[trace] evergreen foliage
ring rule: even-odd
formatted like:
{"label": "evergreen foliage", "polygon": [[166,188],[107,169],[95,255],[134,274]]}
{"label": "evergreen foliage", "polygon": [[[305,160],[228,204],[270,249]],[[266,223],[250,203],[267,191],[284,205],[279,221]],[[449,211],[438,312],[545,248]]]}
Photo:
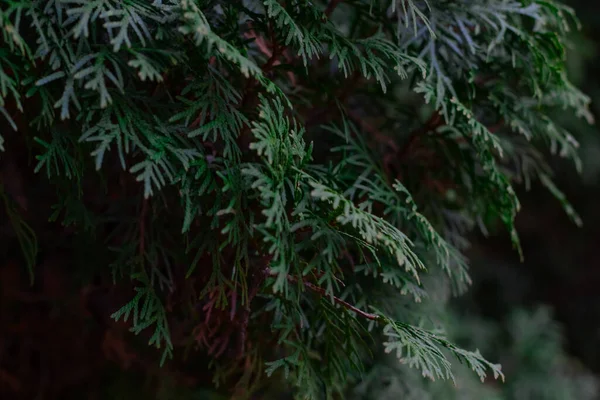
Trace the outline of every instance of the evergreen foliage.
{"label": "evergreen foliage", "polygon": [[[0,113],[4,119],[0,145],[5,155],[23,148],[32,155],[32,170],[57,192],[53,208],[36,211],[104,244],[96,258],[109,261],[90,273],[111,273],[116,284],[131,281],[130,300],[112,313],[159,350],[163,364],[204,353],[210,358],[214,382],[247,395],[278,378],[285,379],[298,398],[331,398],[356,391],[378,370],[372,364],[382,350],[396,355],[407,377],[415,372],[434,380],[460,381],[455,370],[461,361],[479,379],[505,379],[499,364],[487,360],[476,347],[460,348],[442,328],[449,326],[438,291],[464,294],[471,282],[465,257],[468,233],[503,221],[517,250],[521,251],[513,220],[520,207],[513,186],[540,180],[578,224],[579,218],[552,180],[545,151],[571,159],[579,169],[576,139],[552,118],[554,110],[567,109],[592,123],[587,97],[568,81],[565,69],[566,34],[578,24],[572,10],[553,0],[337,0],[311,2],[302,0],[246,0],[223,2],[208,0],[1,0],[0,5]],[[38,241],[34,230],[19,215],[19,194],[5,181],[1,195],[34,282]],[[529,339],[514,331],[514,346],[526,346]],[[434,391],[421,382],[408,389]],[[527,318],[517,315],[515,325],[528,324]],[[509,398],[532,398],[518,393]],[[557,346],[553,336],[547,346]]]}

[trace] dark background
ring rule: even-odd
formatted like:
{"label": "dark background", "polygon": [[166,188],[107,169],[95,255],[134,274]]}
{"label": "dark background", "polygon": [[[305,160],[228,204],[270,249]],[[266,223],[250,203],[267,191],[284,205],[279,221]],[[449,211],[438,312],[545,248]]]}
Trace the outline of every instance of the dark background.
{"label": "dark background", "polygon": [[[476,237],[471,255],[475,285],[471,294],[477,302],[478,312],[488,317],[501,318],[516,307],[530,308],[540,304],[551,305],[555,318],[562,324],[568,350],[594,372],[600,372],[600,136],[599,126],[590,126],[571,115],[560,115],[563,122],[570,127],[580,143],[580,152],[584,166],[582,175],[577,174],[573,165],[552,157],[556,173],[555,181],[583,219],[583,227],[579,228],[570,221],[557,201],[540,185],[535,185],[528,191],[518,190],[523,207],[517,218],[517,228],[521,238],[526,262],[520,263],[517,252],[512,249],[507,232],[499,231],[486,238]],[[583,30],[574,34],[569,57],[571,80],[592,99],[592,111],[598,125],[600,117],[600,4],[593,1],[569,0],[582,22]]]}

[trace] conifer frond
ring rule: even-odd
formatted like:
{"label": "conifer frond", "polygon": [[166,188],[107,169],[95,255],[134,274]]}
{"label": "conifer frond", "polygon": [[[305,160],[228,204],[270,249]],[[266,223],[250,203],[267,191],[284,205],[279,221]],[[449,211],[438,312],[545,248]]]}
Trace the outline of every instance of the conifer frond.
{"label": "conifer frond", "polygon": [[148,343],[158,348],[164,347],[161,365],[168,358],[172,358],[173,344],[171,343],[166,311],[160,299],[152,286],[145,272],[131,276],[140,283],[134,288],[136,294],[132,300],[111,315],[112,319],[118,320],[122,319],[127,322],[130,317],[132,318],[132,326],[131,330],[135,335],[139,334],[146,329],[154,325],[154,330],[150,338]]}
{"label": "conifer frond", "polygon": [[291,228],[292,223],[287,212],[288,205],[297,201],[294,197],[299,176],[298,170],[310,159],[310,152],[302,139],[302,133],[284,114],[284,106],[280,99],[275,99],[272,103],[262,97],[259,109],[259,121],[253,122],[252,132],[256,140],[248,146],[257,152],[263,161],[262,165],[249,164],[244,167],[243,174],[251,180],[250,186],[257,190],[261,202],[262,212],[266,220],[256,227],[264,236],[264,240],[269,246],[269,252],[273,257],[270,268],[279,276],[273,288],[275,292],[285,290],[287,286],[286,276],[291,268],[298,263],[294,251],[294,240]]}
{"label": "conifer frond", "polygon": [[243,55],[231,44],[213,32],[207,18],[193,0],[185,0],[181,2],[182,17],[184,24],[178,29],[185,35],[192,35],[197,46],[204,46],[205,51],[209,54],[226,59],[236,65],[244,76],[253,76],[262,82],[266,82],[261,70],[254,62]]}
{"label": "conifer frond", "polygon": [[440,235],[425,216],[417,212],[417,206],[408,190],[398,179],[390,186],[386,179],[381,167],[373,158],[356,127],[350,123],[344,120],[343,131],[335,127],[327,128],[345,141],[345,144],[332,149],[336,152],[343,152],[344,156],[339,165],[339,171],[357,168],[356,174],[357,178],[351,185],[348,191],[353,198],[362,199],[367,197],[370,201],[363,201],[360,206],[371,212],[375,204],[383,205],[384,209],[382,215],[389,219],[397,228],[410,227],[417,235],[412,239],[425,243],[435,254],[437,264],[446,271],[455,284],[459,292],[463,292],[470,283],[470,278],[467,272],[468,267],[463,256]]}
{"label": "conifer frond", "polygon": [[336,60],[338,68],[348,77],[354,71],[358,71],[367,79],[374,78],[385,92],[388,84],[392,79],[388,71],[395,71],[397,76],[407,78],[409,73],[416,69],[425,75],[426,67],[422,60],[405,52],[382,33],[378,32],[368,37],[352,40],[342,35],[333,27],[328,27],[325,40],[329,43],[330,58]]}
{"label": "conifer frond", "polygon": [[305,66],[307,65],[308,61],[314,57],[318,57],[322,50],[322,44],[319,39],[320,32],[316,27],[310,28],[297,24],[289,12],[294,12],[298,14],[307,14],[315,17],[313,24],[317,21],[318,16],[314,12],[312,8],[303,6],[301,1],[291,7],[285,7],[276,0],[264,0],[264,6],[268,17],[274,19],[276,27],[282,32],[285,39],[283,43],[287,46],[291,45],[295,47],[302,59]]}
{"label": "conifer frond", "polygon": [[407,236],[383,219],[364,211],[357,207],[341,195],[333,190],[321,184],[315,182],[311,182],[312,191],[311,196],[316,199],[327,202],[338,215],[335,219],[337,223],[356,230],[359,236],[367,243],[375,246],[395,259],[399,267],[403,268],[413,276],[418,282],[419,278],[419,270],[426,268],[412,249],[413,244]]}
{"label": "conifer frond", "polygon": [[[241,153],[236,141],[241,131],[248,123],[247,117],[236,108],[241,100],[241,95],[227,80],[221,73],[213,68],[209,67],[205,75],[195,80],[183,89],[180,101],[187,106],[185,110],[171,117],[172,122],[182,121],[191,129],[186,135],[191,138],[199,137],[204,141],[214,142],[221,141],[224,143],[223,157],[237,159]],[[189,99],[190,94],[193,98]]]}
{"label": "conifer frond", "polygon": [[500,377],[504,380],[500,365],[490,363],[482,357],[479,351],[471,352],[457,347],[442,336],[411,325],[389,321],[383,330],[389,341],[384,344],[386,352],[395,352],[400,361],[421,370],[423,376],[432,379],[454,379],[450,363],[441,349],[446,349],[456,357],[467,364],[483,382],[487,375],[487,369],[491,370],[495,379]]}
{"label": "conifer frond", "polygon": [[30,284],[33,285],[35,279],[34,270],[39,250],[38,239],[36,233],[26,221],[22,217],[19,212],[19,211],[5,192],[3,185],[0,185],[0,196],[4,204],[4,208],[16,235],[23,255],[25,259]]}
{"label": "conifer frond", "polygon": [[79,179],[81,174],[81,167],[68,149],[74,147],[73,140],[64,133],[57,130],[50,133],[53,135],[49,143],[37,137],[34,140],[45,149],[43,153],[37,156],[38,162],[33,172],[38,172],[44,167],[48,178],[63,175],[70,179],[72,178]]}

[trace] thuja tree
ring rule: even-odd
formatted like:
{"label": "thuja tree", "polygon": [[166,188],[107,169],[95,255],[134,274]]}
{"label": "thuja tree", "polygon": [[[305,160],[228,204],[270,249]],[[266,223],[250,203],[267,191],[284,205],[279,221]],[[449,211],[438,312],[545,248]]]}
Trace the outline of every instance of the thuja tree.
{"label": "thuja tree", "polygon": [[39,280],[40,258],[63,241],[85,255],[72,271],[83,285],[90,276],[110,276],[116,286],[129,287],[128,298],[111,310],[113,320],[126,322],[131,330],[128,341],[141,337],[157,348],[156,363],[180,365],[197,357],[210,360],[213,381],[243,396],[274,380],[286,383],[299,398],[339,397],[371,375],[381,352],[395,354],[400,363],[424,377],[453,381],[462,362],[475,378],[504,379],[500,365],[487,360],[476,348],[458,347],[442,330],[454,318],[442,308],[448,296],[462,294],[470,283],[465,251],[469,232],[503,223],[517,251],[521,252],[513,222],[520,205],[512,186],[539,180],[562,204],[577,224],[579,219],[552,181],[546,151],[573,159],[579,169],[576,139],[553,120],[553,110],[562,108],[591,121],[587,100],[565,77],[565,49],[568,30],[578,26],[572,11],[553,0],[362,0],[332,1],[72,0],[2,0],[1,4],[0,111],[4,119],[0,140],[3,167],[2,196],[11,230],[5,241],[21,248],[23,269],[33,285]]}

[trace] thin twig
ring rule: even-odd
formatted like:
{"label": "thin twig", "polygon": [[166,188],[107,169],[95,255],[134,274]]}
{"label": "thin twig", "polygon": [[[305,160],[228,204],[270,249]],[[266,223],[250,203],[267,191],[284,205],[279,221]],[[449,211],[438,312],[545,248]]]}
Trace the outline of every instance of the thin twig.
{"label": "thin twig", "polygon": [[[300,281],[305,287],[318,294],[322,296],[332,297],[333,301],[338,304],[354,312],[360,316],[370,320],[376,321],[380,319],[378,315],[366,312],[339,298],[335,296],[329,296],[326,291],[326,290],[309,282],[303,281],[293,276],[289,275],[287,277],[288,281],[295,283]],[[269,268],[268,273],[270,275],[276,275]]]}
{"label": "thin twig", "polygon": [[[365,318],[371,320],[376,321],[380,319],[378,315],[366,312],[335,296],[331,296],[336,303],[341,305],[348,309]],[[327,296],[326,290],[313,284],[309,282],[302,281],[304,286],[319,294],[323,296]],[[288,277],[289,279],[294,277]]]}

